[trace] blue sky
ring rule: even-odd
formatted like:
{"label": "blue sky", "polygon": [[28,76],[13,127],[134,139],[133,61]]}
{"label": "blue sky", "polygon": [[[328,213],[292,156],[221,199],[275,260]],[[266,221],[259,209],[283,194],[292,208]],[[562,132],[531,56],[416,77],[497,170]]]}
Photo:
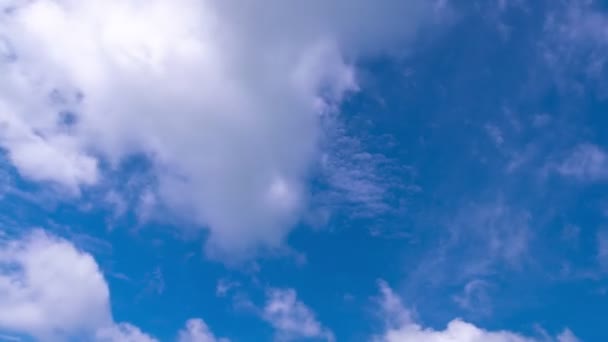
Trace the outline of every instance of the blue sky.
{"label": "blue sky", "polygon": [[545,1],[506,0],[486,1],[360,0],[243,2],[206,0],[148,1],[0,0],[0,331],[0,341],[199,342],[275,341],[466,342],[571,342],[608,340],[608,139],[605,135],[608,91],[608,8],[600,1],[575,0]]}

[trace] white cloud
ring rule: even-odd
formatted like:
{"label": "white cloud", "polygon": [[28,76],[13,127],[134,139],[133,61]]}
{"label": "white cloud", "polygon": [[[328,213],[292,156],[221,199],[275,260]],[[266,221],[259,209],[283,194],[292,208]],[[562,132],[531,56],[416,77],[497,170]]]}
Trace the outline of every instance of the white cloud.
{"label": "white cloud", "polygon": [[200,319],[191,319],[186,322],[186,328],[179,332],[178,342],[229,342],[230,340],[223,338],[216,338],[210,330],[204,321]]}
{"label": "white cloud", "polygon": [[95,341],[98,342],[158,342],[158,340],[144,333],[137,327],[127,323],[119,323],[121,324],[116,324],[97,330],[95,336]]}
{"label": "white cloud", "polygon": [[557,172],[561,175],[567,177],[571,177],[583,181],[595,181],[608,179],[608,156],[604,150],[597,146],[592,144],[580,144],[570,152],[566,157],[556,168]]}
{"label": "white cloud", "polygon": [[[306,172],[317,155],[317,144],[320,133],[318,113],[341,101],[346,92],[357,89],[352,61],[407,44],[434,9],[429,1],[318,0],[295,4],[277,0],[243,5],[240,1],[193,0],[111,1],[39,0],[2,2],[0,24],[2,52],[0,59],[0,144],[21,173],[34,180],[60,183],[77,192],[79,186],[98,183],[100,158],[109,159],[111,166],[133,154],[143,153],[152,159],[158,182],[158,194],[163,204],[211,230],[208,251],[217,255],[246,254],[260,246],[274,247],[280,244],[304,205]],[[72,113],[73,120],[61,119],[66,112]]]}
{"label": "white cloud", "polygon": [[[39,341],[69,341],[75,339],[100,342],[158,342],[155,338],[148,335],[132,324],[114,322],[110,308],[110,299],[108,286],[97,264],[91,255],[77,249],[72,243],[38,230],[18,239],[10,239],[6,236],[0,236],[0,332],[29,335]],[[201,339],[199,332],[207,332],[208,336],[212,336],[202,321],[194,319],[187,322],[187,330],[183,333],[191,332],[192,339],[183,339],[179,341],[204,342],[228,342],[223,339]]]}
{"label": "white cloud", "polygon": [[[395,324],[390,318],[396,313],[391,310],[387,311],[385,307],[381,306],[382,313],[388,317],[386,322],[393,322],[387,325],[387,329],[380,335],[372,338],[373,342],[541,342],[550,342],[545,339],[542,340],[524,336],[520,334],[508,331],[488,331],[475,326],[460,319],[455,319],[448,323],[447,327],[443,330],[437,330],[430,328],[426,328],[413,321],[405,321],[399,324]],[[552,341],[559,342],[577,342],[578,340],[571,331],[567,329],[555,339]],[[393,291],[388,288],[386,283],[380,282],[381,298],[390,297],[389,301],[394,301],[396,296]],[[401,315],[409,314],[405,308],[401,307]]]}
{"label": "white cloud", "polygon": [[106,283],[95,262],[91,256],[81,252],[68,242],[49,236],[41,231],[37,231],[22,240],[3,242],[0,248],[0,308],[0,327],[6,329],[27,333],[41,340],[56,340],[69,334],[90,332],[101,326],[110,325],[112,321],[109,305],[109,291]]}
{"label": "white cloud", "polygon": [[262,317],[272,325],[276,330],[276,338],[280,341],[287,341],[304,338],[331,341],[335,340],[333,333],[319,322],[317,320],[314,313],[305,304],[298,300],[295,290],[291,289],[273,289],[268,292],[267,301],[262,313]]}
{"label": "white cloud", "polygon": [[530,342],[541,341],[508,331],[489,331],[479,328],[472,324],[463,321],[459,319],[455,319],[448,323],[447,327],[443,330],[435,330],[428,328],[424,328],[418,325],[409,325],[396,330],[389,330],[380,341],[391,342]]}
{"label": "white cloud", "polygon": [[481,329],[471,324],[458,319],[455,319],[448,324],[445,330],[435,330],[422,327],[416,324],[412,324],[389,330],[380,338],[376,341],[391,342],[533,342],[534,340],[517,334],[505,331],[492,332]]}
{"label": "white cloud", "polygon": [[[53,180],[63,183],[71,192],[78,193],[79,184],[92,184],[96,182],[98,177],[97,170],[97,161],[89,156],[81,155],[75,146],[72,138],[61,136],[45,139],[29,127],[26,122],[12,115],[17,109],[8,106],[0,100],[0,118],[2,125],[0,129],[0,144],[9,150],[9,157],[14,166],[25,176],[37,181],[44,181]],[[0,64],[0,70],[4,68]],[[37,110],[35,109],[23,109],[27,110]]]}

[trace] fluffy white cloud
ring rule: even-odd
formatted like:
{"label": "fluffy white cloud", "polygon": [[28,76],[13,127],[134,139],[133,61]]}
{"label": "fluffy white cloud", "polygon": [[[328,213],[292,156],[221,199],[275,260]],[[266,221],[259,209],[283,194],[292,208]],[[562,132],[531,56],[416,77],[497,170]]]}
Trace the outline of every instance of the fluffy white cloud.
{"label": "fluffy white cloud", "polygon": [[418,325],[414,324],[404,326],[397,329],[392,329],[386,332],[384,336],[377,341],[388,342],[533,342],[534,340],[517,334],[505,331],[491,332],[481,329],[469,323],[457,319],[450,322],[445,330],[440,330],[426,329]]}
{"label": "fluffy white cloud", "polygon": [[240,1],[156,0],[90,0],[13,0],[0,3],[0,133],[0,144],[21,173],[31,179],[63,184],[76,193],[81,185],[94,184],[100,180],[100,158],[115,164],[134,154],[144,154],[152,159],[158,183],[158,194],[163,204],[210,229],[209,252],[245,254],[258,247],[279,245],[305,203],[305,176],[317,154],[317,138],[321,134],[318,114],[340,102],[346,92],[357,89],[353,62],[358,58],[385,51],[408,42],[435,7],[428,1],[315,0],[295,4],[277,0],[244,4]]}
{"label": "fluffy white cloud", "polygon": [[[97,264],[91,255],[81,251],[68,241],[49,235],[42,231],[35,231],[22,238],[14,239],[0,235],[0,302],[0,332],[6,332],[29,335],[40,341],[67,341],[76,338],[83,340],[101,342],[157,342],[157,340],[129,323],[117,323],[112,319],[108,286]],[[180,332],[179,342],[228,342],[224,339],[215,339],[202,320],[192,319],[187,322],[186,330]]]}
{"label": "fluffy white cloud", "polygon": [[200,319],[191,319],[186,322],[185,330],[179,331],[178,342],[228,342],[231,340],[224,338],[216,338],[204,321]]}
{"label": "fluffy white cloud", "polygon": [[262,313],[262,317],[272,325],[277,331],[277,340],[286,341],[305,338],[331,341],[335,340],[333,333],[319,322],[310,308],[297,299],[297,295],[294,289],[273,289],[268,292],[267,301]]}
{"label": "fluffy white cloud", "polygon": [[112,319],[109,307],[109,291],[106,283],[95,262],[91,256],[77,250],[68,242],[51,237],[41,231],[37,231],[22,240],[4,241],[0,247],[0,308],[0,328],[27,333],[41,340],[57,340],[68,335],[91,332],[99,327],[111,325]]}
{"label": "fluffy white cloud", "polygon": [[[381,335],[373,337],[373,342],[533,342],[548,341],[546,338],[538,339],[528,337],[515,333],[507,331],[488,331],[475,326],[460,319],[455,319],[448,323],[447,327],[443,330],[438,330],[423,327],[411,319],[411,314],[402,304],[401,300],[385,282],[380,281],[381,298],[381,309],[387,325],[387,329]],[[566,329],[563,333],[557,336],[557,338],[549,341],[561,342],[578,342],[578,340],[572,332]],[[405,318],[404,319],[394,320],[395,315]]]}

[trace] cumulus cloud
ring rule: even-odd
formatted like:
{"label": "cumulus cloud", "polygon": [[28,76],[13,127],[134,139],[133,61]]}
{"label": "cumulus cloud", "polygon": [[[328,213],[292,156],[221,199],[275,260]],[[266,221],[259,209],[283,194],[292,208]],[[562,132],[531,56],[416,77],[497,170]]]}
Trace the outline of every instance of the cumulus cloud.
{"label": "cumulus cloud", "polygon": [[505,331],[492,332],[481,329],[469,323],[463,321],[458,318],[448,323],[446,330],[436,330],[425,328],[415,324],[408,325],[387,331],[381,338],[376,341],[391,342],[533,342],[535,340],[513,333]]}
{"label": "cumulus cloud", "polygon": [[21,240],[2,242],[0,249],[0,307],[0,328],[29,334],[41,340],[58,340],[67,335],[90,332],[104,326],[111,325],[112,319],[109,307],[109,291],[106,283],[95,262],[91,256],[79,251],[66,241],[54,238],[39,230]]}
{"label": "cumulus cloud", "polygon": [[200,319],[191,319],[186,322],[186,329],[180,330],[178,338],[178,342],[228,342],[231,340],[224,338],[216,338],[210,330],[204,321]]}
{"label": "cumulus cloud", "polygon": [[[378,342],[533,342],[548,341],[545,339],[538,339],[524,336],[520,334],[508,331],[488,331],[466,322],[460,319],[455,319],[448,323],[446,328],[442,330],[438,330],[431,328],[426,328],[411,320],[396,321],[391,318],[396,314],[409,317],[409,312],[401,305],[397,306],[393,305],[381,305],[380,310],[386,318],[387,325],[386,329],[381,335],[373,337],[371,341]],[[388,286],[385,282],[380,282],[381,298],[381,303],[394,303],[398,297]],[[563,342],[578,341],[577,337],[568,329],[550,341]],[[394,309],[398,309],[397,313]]]}
{"label": "cumulus cloud", "polygon": [[76,193],[81,186],[100,183],[102,160],[114,166],[129,156],[144,154],[153,161],[159,198],[166,207],[210,229],[209,251],[218,254],[245,254],[259,246],[279,245],[305,204],[305,178],[312,161],[317,157],[317,142],[320,135],[319,115],[341,101],[347,92],[357,90],[354,61],[406,45],[435,9],[430,2],[417,0],[403,1],[312,1],[296,4],[277,1],[244,4],[238,1],[156,0],[144,2],[138,1],[13,0],[1,2],[0,33],[0,144],[21,174],[34,180],[63,184]]}
{"label": "cumulus cloud", "polygon": [[298,299],[295,290],[291,289],[273,289],[268,292],[267,301],[262,313],[262,317],[276,329],[276,338],[280,341],[287,341],[304,338],[309,339],[323,340],[331,342],[335,340],[333,333],[319,322],[310,308]]}
{"label": "cumulus cloud", "polygon": [[[130,323],[118,323],[113,320],[110,308],[110,298],[108,286],[97,264],[91,255],[79,250],[72,243],[39,230],[18,239],[12,239],[7,236],[2,236],[0,242],[0,317],[0,331],[28,335],[39,341],[69,341],[75,339],[102,342],[157,342],[157,340]],[[192,339],[183,339],[179,341],[227,342],[221,339],[201,339],[201,333],[206,332],[208,336],[213,337],[202,321],[197,319],[188,321],[186,331],[191,333]]]}

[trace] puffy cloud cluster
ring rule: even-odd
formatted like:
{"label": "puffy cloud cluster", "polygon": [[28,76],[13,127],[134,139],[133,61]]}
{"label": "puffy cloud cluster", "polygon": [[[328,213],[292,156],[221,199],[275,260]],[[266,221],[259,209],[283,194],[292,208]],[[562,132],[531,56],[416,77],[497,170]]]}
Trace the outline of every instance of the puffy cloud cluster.
{"label": "puffy cloud cluster", "polygon": [[[9,239],[4,237],[0,244],[0,324],[0,332],[29,335],[39,341],[67,341],[76,338],[89,341],[106,342],[157,342],[156,339],[143,332],[137,327],[128,323],[118,323],[113,320],[110,308],[110,299],[108,286],[97,264],[92,256],[75,248],[70,242],[49,235],[41,231],[36,231],[20,239]],[[221,339],[216,340],[201,320],[195,319],[187,322],[186,330],[180,332],[179,342],[227,342]]]}
{"label": "puffy cloud cluster", "polygon": [[130,156],[143,154],[152,160],[161,202],[176,212],[210,229],[209,251],[218,254],[245,254],[261,246],[278,246],[305,204],[305,183],[307,172],[318,153],[319,115],[341,101],[346,93],[357,89],[355,60],[404,46],[437,8],[429,1],[365,0],[306,1],[298,4],[281,1],[243,3],[239,1],[159,0],[92,0],[4,0],[0,6],[0,145],[21,174],[33,180],[60,184],[77,194],[82,186],[98,184],[103,177],[102,165],[115,166]]}
{"label": "puffy cloud cluster", "polygon": [[548,339],[544,337],[540,339],[524,336],[520,334],[508,331],[488,331],[466,322],[460,319],[455,319],[448,323],[444,330],[437,330],[424,327],[414,321],[410,312],[406,309],[398,295],[383,281],[380,281],[380,307],[386,322],[387,328],[382,334],[374,338],[374,342],[537,342],[544,341],[567,342],[578,342],[578,339],[568,328],[554,339]]}

